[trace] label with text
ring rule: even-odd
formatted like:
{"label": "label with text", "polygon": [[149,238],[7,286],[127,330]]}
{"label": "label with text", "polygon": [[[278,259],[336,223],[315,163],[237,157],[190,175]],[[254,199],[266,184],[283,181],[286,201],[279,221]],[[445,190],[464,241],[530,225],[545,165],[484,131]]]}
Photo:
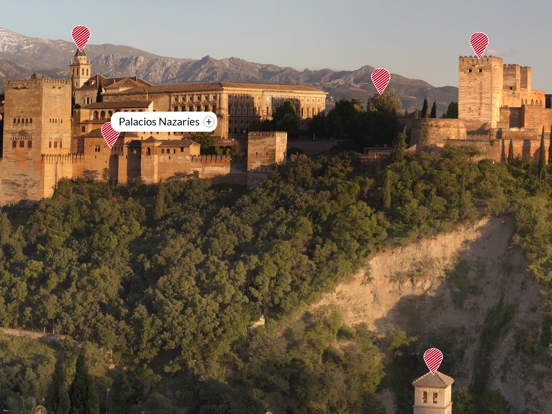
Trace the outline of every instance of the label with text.
{"label": "label with text", "polygon": [[217,116],[212,112],[116,112],[111,119],[111,124],[114,130],[121,132],[142,132],[146,131],[159,132],[212,132],[216,129],[217,123]]}

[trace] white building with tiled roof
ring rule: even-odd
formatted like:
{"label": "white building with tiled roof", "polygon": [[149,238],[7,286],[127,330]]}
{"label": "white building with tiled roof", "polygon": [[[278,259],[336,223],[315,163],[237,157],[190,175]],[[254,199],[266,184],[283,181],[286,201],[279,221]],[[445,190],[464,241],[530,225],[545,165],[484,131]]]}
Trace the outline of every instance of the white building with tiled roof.
{"label": "white building with tiled roof", "polygon": [[436,370],[435,375],[430,372],[414,381],[413,385],[415,389],[415,395],[414,414],[452,414],[452,402],[451,398],[452,390],[452,386],[454,379]]}

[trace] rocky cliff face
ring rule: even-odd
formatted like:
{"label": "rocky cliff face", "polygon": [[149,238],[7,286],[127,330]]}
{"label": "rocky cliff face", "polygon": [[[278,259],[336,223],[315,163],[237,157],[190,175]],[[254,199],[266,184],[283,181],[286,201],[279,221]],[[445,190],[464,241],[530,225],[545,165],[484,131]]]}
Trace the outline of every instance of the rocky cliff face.
{"label": "rocky cliff face", "polygon": [[[490,389],[500,389],[512,405],[513,413],[531,412],[548,413],[552,403],[551,363],[514,349],[514,335],[522,330],[534,338],[538,338],[542,319],[542,302],[533,278],[526,270],[526,264],[522,253],[509,244],[513,231],[512,218],[505,216],[501,218],[487,218],[473,225],[463,227],[457,231],[377,254],[368,262],[368,266],[347,283],[341,284],[318,304],[336,306],[343,314],[347,323],[353,325],[364,321],[379,335],[385,335],[385,326],[390,323],[398,325],[408,332],[427,333],[436,328],[451,333],[457,340],[457,351],[463,350],[463,359],[450,374],[455,380],[454,390],[470,384],[473,380],[477,354],[480,344],[480,329],[490,308],[494,307],[504,294],[504,304],[516,304],[516,310],[512,325],[501,339],[494,354],[489,385]],[[458,263],[462,263],[463,287],[454,281],[451,273],[458,270]],[[393,412],[392,398],[388,390],[384,395],[389,414]],[[465,293],[466,285],[473,294]]]}
{"label": "rocky cliff face", "polygon": [[[85,50],[92,63],[92,73],[98,73],[110,77],[137,76],[152,83],[231,82],[266,83],[312,86],[328,92],[328,106],[343,98],[352,99],[360,99],[364,105],[376,91],[370,77],[373,67],[366,65],[355,71],[342,71],[338,72],[328,69],[312,71],[307,69],[300,71],[287,67],[249,62],[235,57],[218,60],[207,56],[199,60],[163,57],[128,46],[106,45],[87,45]],[[32,38],[0,28],[0,57],[31,71],[43,73],[50,77],[60,79],[69,79],[68,65],[77,48],[72,42]],[[446,87],[436,88],[424,81],[409,79],[393,73],[389,87],[396,88],[404,107],[412,112],[416,108],[421,109],[426,95],[430,103],[437,101],[437,111],[444,112],[450,102],[458,100],[458,89],[454,87]],[[0,93],[4,87],[3,81],[0,85]]]}

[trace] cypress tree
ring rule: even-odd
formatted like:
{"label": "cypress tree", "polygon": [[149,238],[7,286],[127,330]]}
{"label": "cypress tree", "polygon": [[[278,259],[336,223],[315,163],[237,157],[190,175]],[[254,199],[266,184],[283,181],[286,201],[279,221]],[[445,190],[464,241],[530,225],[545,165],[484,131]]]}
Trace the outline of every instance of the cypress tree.
{"label": "cypress tree", "polygon": [[423,106],[422,111],[421,118],[428,118],[429,112],[428,106],[427,97],[425,97]]}
{"label": "cypress tree", "polygon": [[552,165],[552,126],[551,124],[551,128],[549,140],[548,160],[548,164],[551,165]]}
{"label": "cypress tree", "polygon": [[546,153],[544,143],[544,126],[543,126],[541,138],[540,149],[538,168],[538,171],[539,181],[543,181],[546,180]]}
{"label": "cypress tree", "polygon": [[101,78],[99,77],[98,89],[97,93],[97,97],[96,102],[103,102],[103,98],[101,94],[102,94],[102,87]]}
{"label": "cypress tree", "polygon": [[393,149],[391,155],[393,162],[400,162],[404,159],[406,150],[406,126],[404,129],[398,136],[393,146]]}
{"label": "cypress tree", "polygon": [[46,396],[45,405],[49,413],[62,414],[68,414],[70,410],[70,398],[65,386],[65,374],[63,368],[63,356],[60,356],[57,361],[50,385]]}
{"label": "cypress tree", "polygon": [[419,117],[419,112],[417,108],[414,112],[413,118],[416,119],[420,118]]}
{"label": "cypress tree", "polygon": [[384,206],[385,210],[389,211],[391,206],[391,189],[390,174],[388,169],[387,169],[385,178],[384,195],[384,200],[383,198]]}
{"label": "cypress tree", "polygon": [[514,156],[513,143],[512,138],[510,141],[508,155],[508,162],[509,164],[513,164]]}
{"label": "cypress tree", "polygon": [[154,218],[156,220],[160,219],[165,213],[166,208],[165,203],[166,188],[162,180],[160,178],[155,205]]}
{"label": "cypress tree", "polygon": [[99,414],[99,399],[94,386],[93,378],[88,372],[86,364],[84,352],[81,352],[77,358],[75,379],[72,384],[69,392],[71,405],[70,410],[71,414]]}
{"label": "cypress tree", "polygon": [[406,108],[403,116],[406,117],[408,115],[408,111]]}
{"label": "cypress tree", "polygon": [[434,101],[431,111],[430,118],[436,118],[436,101]]}

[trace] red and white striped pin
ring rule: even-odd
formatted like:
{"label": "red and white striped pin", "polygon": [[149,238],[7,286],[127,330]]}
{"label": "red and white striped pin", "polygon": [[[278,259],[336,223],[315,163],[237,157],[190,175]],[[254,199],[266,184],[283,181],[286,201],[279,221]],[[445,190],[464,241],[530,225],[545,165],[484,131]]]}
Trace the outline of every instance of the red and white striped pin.
{"label": "red and white striped pin", "polygon": [[107,123],[104,123],[101,129],[102,135],[104,138],[109,147],[112,148],[119,136],[119,132],[115,131],[112,126],[110,122],[105,122]]}
{"label": "red and white striped pin", "polygon": [[481,57],[485,51],[489,43],[489,39],[487,35],[485,33],[479,32],[475,32],[477,33],[472,34],[470,38],[470,43],[475,53],[478,57],[478,58],[482,58]]}
{"label": "red and white striped pin", "polygon": [[423,357],[426,364],[433,376],[438,369],[443,359],[443,355],[441,351],[435,348],[430,349],[426,350]]}
{"label": "red and white striped pin", "polygon": [[384,92],[390,80],[390,72],[383,68],[379,68],[372,71],[371,78],[376,88],[380,95]]}
{"label": "red and white striped pin", "polygon": [[85,26],[77,26],[73,28],[72,33],[72,37],[79,50],[82,51],[86,45],[89,39],[91,34],[89,29]]}

